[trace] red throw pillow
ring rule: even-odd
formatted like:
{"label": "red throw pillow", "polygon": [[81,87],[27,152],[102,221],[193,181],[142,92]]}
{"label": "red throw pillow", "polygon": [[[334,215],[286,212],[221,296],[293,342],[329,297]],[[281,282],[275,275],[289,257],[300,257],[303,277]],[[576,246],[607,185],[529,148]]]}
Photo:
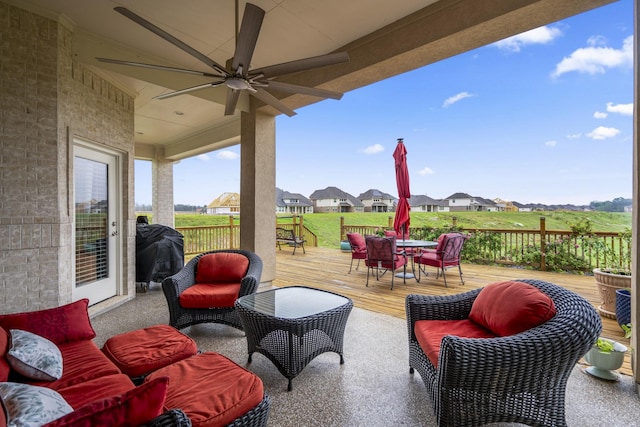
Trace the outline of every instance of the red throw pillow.
{"label": "red throw pillow", "polygon": [[[10,347],[9,335],[4,329],[0,328],[0,382],[7,382],[11,368],[6,357],[8,351]],[[0,423],[0,427],[3,425]]]}
{"label": "red throw pillow", "polygon": [[554,317],[556,313],[556,309],[552,299],[536,287],[529,284],[515,281],[509,281],[491,284],[485,287],[480,291],[473,304],[468,318],[500,336],[507,336],[519,333],[540,325]]}
{"label": "red throw pillow", "polygon": [[57,344],[76,341],[95,339],[96,334],[91,325],[88,313],[88,299],[82,299],[69,304],[54,308],[30,312],[0,315],[0,326],[7,331],[11,329],[18,329],[27,331],[43,337]]}
{"label": "red throw pillow", "polygon": [[233,252],[219,252],[205,255],[198,260],[196,271],[196,283],[240,283],[241,279],[246,275],[249,265],[249,261],[247,257],[241,254]]}
{"label": "red throw pillow", "polygon": [[82,427],[105,426],[137,426],[147,423],[162,413],[169,381],[169,377],[159,377],[122,394],[99,400],[94,401],[83,406],[68,414],[45,425],[47,427],[60,427],[65,426]]}

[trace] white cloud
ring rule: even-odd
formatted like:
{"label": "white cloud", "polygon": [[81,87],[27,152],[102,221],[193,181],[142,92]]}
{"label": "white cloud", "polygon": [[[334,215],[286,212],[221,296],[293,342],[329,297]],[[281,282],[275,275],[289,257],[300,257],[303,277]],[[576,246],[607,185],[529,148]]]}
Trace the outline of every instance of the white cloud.
{"label": "white cloud", "polygon": [[600,38],[591,38],[588,42],[591,46],[578,49],[560,61],[551,75],[554,78],[566,73],[574,71],[593,75],[598,74],[604,74],[608,68],[631,68],[633,65],[633,36],[628,36],[624,41],[621,50],[599,45],[602,43]]}
{"label": "white cloud", "polygon": [[633,103],[625,104],[614,104],[610,102],[608,103],[607,104],[607,111],[609,112],[632,116],[633,114],[633,107],[634,107]]}
{"label": "white cloud", "polygon": [[574,134],[570,134],[565,137],[568,139],[577,139],[581,138],[582,134],[580,133],[576,133]]}
{"label": "white cloud", "polygon": [[547,44],[552,42],[553,40],[562,35],[562,31],[557,27],[552,27],[544,26],[501,40],[493,44],[502,50],[506,50],[510,52],[519,52],[521,48],[527,45],[538,44]]}
{"label": "white cloud", "polygon": [[557,145],[557,141],[553,140],[552,140],[545,142],[545,146],[550,147],[555,147]]}
{"label": "white cloud", "polygon": [[208,161],[210,159],[208,155],[209,154],[201,154],[197,156],[196,156],[199,160],[206,161]]}
{"label": "white cloud", "polygon": [[229,150],[221,150],[223,151],[219,151],[216,155],[217,158],[225,160],[234,160],[238,158],[239,154]]}
{"label": "white cloud", "polygon": [[608,115],[607,113],[603,112],[595,112],[593,116],[594,118],[599,119],[605,119]]}
{"label": "white cloud", "polygon": [[435,173],[432,169],[428,167],[425,167],[419,171],[418,172],[419,175],[432,175]]}
{"label": "white cloud", "polygon": [[443,104],[443,107],[446,108],[461,100],[465,98],[477,96],[464,91],[446,99]]}
{"label": "white cloud", "polygon": [[371,154],[375,154],[384,151],[384,147],[380,144],[376,144],[369,146],[362,150],[364,153],[369,155]]}
{"label": "white cloud", "polygon": [[587,134],[588,137],[595,140],[601,140],[614,137],[620,133],[620,130],[613,128],[600,126]]}

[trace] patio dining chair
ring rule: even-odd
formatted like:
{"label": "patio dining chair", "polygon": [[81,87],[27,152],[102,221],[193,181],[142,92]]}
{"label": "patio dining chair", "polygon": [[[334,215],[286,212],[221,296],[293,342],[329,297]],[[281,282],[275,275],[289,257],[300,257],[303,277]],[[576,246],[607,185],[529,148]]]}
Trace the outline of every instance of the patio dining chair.
{"label": "patio dining chair", "polygon": [[417,282],[420,282],[421,274],[428,275],[425,266],[437,267],[437,271],[436,280],[442,274],[446,288],[448,287],[445,272],[445,268],[456,266],[458,267],[461,283],[464,284],[460,262],[460,254],[465,241],[468,239],[468,236],[460,233],[448,233],[440,236],[438,240],[438,246],[434,249],[426,249],[413,257],[414,265],[417,265],[418,270],[416,278]]}
{"label": "patio dining chair", "polygon": [[[366,285],[368,288],[369,276],[375,269],[376,281],[388,271],[391,270],[391,289],[393,289],[394,281],[394,274],[397,269],[404,268],[404,274],[406,271],[407,257],[402,253],[398,253],[396,247],[396,237],[391,237],[365,236],[367,255],[365,262],[367,268],[367,280]],[[403,277],[403,282],[406,283],[406,273]]]}
{"label": "patio dining chair", "polygon": [[350,274],[351,272],[354,258],[358,260],[356,270],[358,270],[359,266],[360,260],[366,259],[367,252],[366,247],[366,243],[364,237],[359,233],[355,232],[351,232],[346,234],[347,236],[351,250],[351,261],[349,271]]}

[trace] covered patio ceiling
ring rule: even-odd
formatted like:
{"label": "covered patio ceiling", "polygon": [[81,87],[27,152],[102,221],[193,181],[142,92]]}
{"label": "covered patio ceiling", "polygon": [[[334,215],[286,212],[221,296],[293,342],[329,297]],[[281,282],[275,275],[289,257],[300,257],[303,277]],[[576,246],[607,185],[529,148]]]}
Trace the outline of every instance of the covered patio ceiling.
{"label": "covered patio ceiling", "polygon": [[[346,93],[350,91],[537,27],[610,3],[615,0],[387,0],[251,0],[266,12],[250,68],[256,68],[328,53],[347,51],[351,62],[281,76],[280,81]],[[234,116],[223,116],[227,86],[205,89],[162,100],[154,99],[156,95],[209,82],[212,78],[99,62],[94,58],[101,57],[211,72],[201,62],[113,10],[116,6],[124,6],[222,65],[234,55],[236,21],[241,18],[246,2],[240,0],[238,17],[235,12],[235,0],[51,0],[7,0],[14,4],[63,23],[74,29],[73,52],[78,61],[88,65],[135,97],[135,129],[136,159],[153,158],[154,146],[163,146],[165,159],[177,160],[240,143],[240,111],[249,111],[249,96],[243,92]],[[295,109],[322,100],[316,97],[271,92],[289,107]],[[262,110],[275,115],[280,114],[274,108],[262,105]]]}

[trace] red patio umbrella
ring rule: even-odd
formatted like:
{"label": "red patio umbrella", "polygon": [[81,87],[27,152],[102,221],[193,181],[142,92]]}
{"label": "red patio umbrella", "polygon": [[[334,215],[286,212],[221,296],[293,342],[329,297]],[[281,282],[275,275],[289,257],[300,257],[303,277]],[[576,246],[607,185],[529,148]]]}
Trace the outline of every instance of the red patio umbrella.
{"label": "red patio umbrella", "polygon": [[408,200],[411,197],[410,192],[409,177],[406,156],[407,152],[402,138],[399,137],[396,149],[394,150],[393,157],[395,161],[396,178],[399,201],[396,210],[394,221],[394,230],[405,239],[406,232],[409,230],[410,220],[410,208]]}

